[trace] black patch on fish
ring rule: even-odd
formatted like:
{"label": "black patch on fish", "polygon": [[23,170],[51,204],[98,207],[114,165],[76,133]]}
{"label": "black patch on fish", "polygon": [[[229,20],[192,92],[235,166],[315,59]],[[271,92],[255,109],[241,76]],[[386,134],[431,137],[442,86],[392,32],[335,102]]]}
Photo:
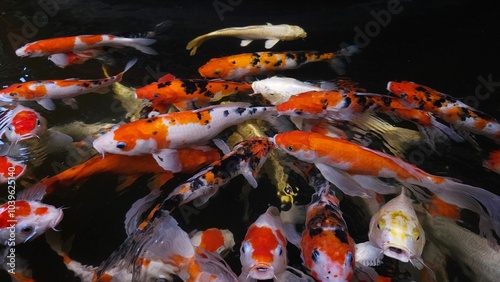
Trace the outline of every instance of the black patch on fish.
{"label": "black patch on fish", "polygon": [[388,97],[382,97],[382,101],[384,105],[384,106],[389,107],[392,101],[393,101],[392,98]]}
{"label": "black patch on fish", "polygon": [[156,134],[159,132],[155,131],[151,133],[154,135],[158,135]]}
{"label": "black patch on fish", "polygon": [[204,94],[205,97],[213,98],[214,97],[214,93],[210,91],[206,91]]}
{"label": "black patch on fish", "polygon": [[252,58],[251,65],[255,67],[257,65],[260,63],[260,55],[257,53],[252,53]]}
{"label": "black patch on fish", "polygon": [[343,107],[344,108],[348,108],[350,105],[352,101],[350,97],[345,97],[344,100],[345,101]]}
{"label": "black patch on fish", "polygon": [[186,94],[192,94],[198,89],[196,85],[197,84],[192,81],[188,80],[181,80],[182,82],[181,87],[183,87]]}
{"label": "black patch on fish", "polygon": [[91,86],[90,84],[85,82],[85,83],[82,84],[83,87],[87,88]]}
{"label": "black patch on fish", "polygon": [[196,112],[197,117],[200,121],[202,119],[202,115],[201,112]]}
{"label": "black patch on fish", "polygon": [[152,123],[153,121],[153,119],[147,119],[146,122],[148,123]]}
{"label": "black patch on fish", "polygon": [[312,228],[314,229],[309,229],[309,235],[312,237],[314,237],[322,233],[323,231],[323,229],[321,228]]}
{"label": "black patch on fish", "polygon": [[295,54],[291,53],[286,53],[286,58],[289,59],[295,60]]}
{"label": "black patch on fish", "polygon": [[22,86],[23,85],[19,85],[15,88],[21,88]]}
{"label": "black patch on fish", "polygon": [[266,61],[265,59],[264,64],[269,64],[271,62],[267,60]]}
{"label": "black patch on fish", "polygon": [[236,60],[235,62],[234,60],[230,63],[235,64],[236,64]]}
{"label": "black patch on fish", "polygon": [[319,251],[315,248],[315,250],[314,248],[311,254],[311,257],[314,262],[319,262],[317,261],[321,258],[319,257],[320,255]]}
{"label": "black patch on fish", "polygon": [[226,90],[227,90],[229,86],[228,84],[224,84],[223,86],[225,91]]}
{"label": "black patch on fish", "polygon": [[252,108],[251,110],[251,114],[255,114],[257,112],[257,108]]}
{"label": "black patch on fish", "polygon": [[229,115],[229,111],[227,110],[226,109],[223,113],[223,116],[226,117]]}
{"label": "black patch on fish", "polygon": [[205,186],[205,183],[201,180],[198,178],[197,178],[193,180],[192,181],[190,185],[190,187],[191,187],[193,191],[197,191],[200,188]]}
{"label": "black patch on fish", "polygon": [[167,81],[163,83],[158,83],[157,86],[158,89],[166,87],[171,85],[171,81]]}
{"label": "black patch on fish", "polygon": [[238,108],[234,111],[240,115],[242,115],[245,111],[247,109],[243,108],[240,107]]}
{"label": "black patch on fish", "polygon": [[346,231],[342,229],[338,228],[339,229],[335,229],[335,236],[343,243],[348,244],[348,236]]}
{"label": "black patch on fish", "polygon": [[281,66],[283,62],[281,61],[283,60],[279,60],[272,66],[277,67]]}
{"label": "black patch on fish", "polygon": [[299,65],[300,65],[306,62],[307,62],[307,58],[305,54],[305,52],[298,52],[295,60],[298,66]]}

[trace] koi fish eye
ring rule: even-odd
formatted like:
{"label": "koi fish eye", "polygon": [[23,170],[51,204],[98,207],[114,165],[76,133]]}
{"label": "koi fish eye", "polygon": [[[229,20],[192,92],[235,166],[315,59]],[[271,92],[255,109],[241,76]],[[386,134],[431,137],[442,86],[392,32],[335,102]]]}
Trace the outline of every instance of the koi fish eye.
{"label": "koi fish eye", "polygon": [[40,119],[37,119],[37,126],[40,127],[41,126],[41,122]]}
{"label": "koi fish eye", "polygon": [[286,148],[288,149],[286,150],[293,151],[295,150],[294,146],[290,145]]}
{"label": "koi fish eye", "polygon": [[11,131],[13,130],[13,124],[12,126],[11,124],[7,126],[7,129]]}
{"label": "koi fish eye", "polygon": [[377,222],[377,226],[376,224],[377,229],[379,229],[384,228],[385,224],[385,220],[379,220],[381,221]]}
{"label": "koi fish eye", "polygon": [[154,98],[159,98],[160,96],[160,94],[158,93],[153,93],[152,96]]}
{"label": "koi fish eye", "polygon": [[278,245],[276,249],[276,252],[280,257],[283,253],[282,246],[280,245]]}
{"label": "koi fish eye", "polygon": [[315,248],[312,252],[312,256],[311,254],[312,259],[314,262],[318,262],[320,258],[320,254],[318,250],[316,249]]}
{"label": "koi fish eye", "polygon": [[346,255],[346,257],[345,264],[347,265],[351,264],[353,260],[353,256],[352,252],[348,252]]}
{"label": "koi fish eye", "polygon": [[420,232],[418,230],[414,230],[413,232],[413,236],[417,242],[420,238]]}
{"label": "koi fish eye", "polygon": [[124,142],[118,142],[116,146],[117,148],[122,149],[126,147],[126,143]]}
{"label": "koi fish eye", "polygon": [[251,247],[249,242],[244,242],[242,245],[241,249],[242,253],[246,253],[249,252]]}
{"label": "koi fish eye", "polygon": [[28,226],[22,228],[21,231],[21,232],[26,233],[32,233],[33,231],[33,227],[28,225]]}

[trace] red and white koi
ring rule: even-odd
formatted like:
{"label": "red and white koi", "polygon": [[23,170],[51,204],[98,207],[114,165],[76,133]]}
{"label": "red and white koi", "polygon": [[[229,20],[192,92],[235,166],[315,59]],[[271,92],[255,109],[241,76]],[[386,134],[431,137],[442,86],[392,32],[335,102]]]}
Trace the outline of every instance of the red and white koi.
{"label": "red and white koi", "polygon": [[16,50],[16,55],[20,57],[37,57],[46,56],[54,54],[67,53],[77,51],[86,51],[90,49],[94,49],[100,47],[109,47],[118,48],[129,47],[134,48],[144,53],[152,55],[157,55],[158,53],[149,46],[157,41],[155,39],[145,38],[128,38],[111,35],[100,34],[102,35],[86,35],[62,37],[41,40],[29,43]]}
{"label": "red and white koi", "polygon": [[176,153],[173,149],[196,146],[206,143],[226,128],[252,118],[264,118],[272,114],[274,107],[249,107],[249,103],[232,103],[207,107],[198,110],[169,113],[120,125],[94,140],[93,144],[95,149],[101,154],[110,153],[129,155],[137,155],[152,154],[163,168],[175,172],[179,170]]}
{"label": "red and white koi", "polygon": [[204,107],[210,102],[218,101],[224,97],[241,92],[243,93],[247,92],[251,89],[251,85],[247,83],[243,83],[219,80],[189,79],[177,79],[170,74],[167,74],[159,79],[158,81],[137,89],[134,96],[138,99],[147,99],[152,101],[152,108],[160,113],[165,113],[169,106],[172,104],[180,110],[188,110],[193,108],[188,105],[196,102],[198,106],[200,102]]}
{"label": "red and white koi", "polygon": [[66,53],[62,53],[52,54],[47,58],[60,68],[64,68],[70,65],[82,64],[91,59],[101,59],[106,52],[103,48],[96,48],[92,49],[78,51],[74,51]]}
{"label": "red and white koi", "polygon": [[[388,178],[397,180],[413,191],[417,197],[422,197],[425,193],[420,186],[425,187],[443,201],[471,210],[480,216],[479,227],[481,234],[487,237],[496,246],[496,242],[491,233],[491,228],[500,235],[500,197],[484,189],[461,183],[449,178],[432,175],[396,157],[377,151],[366,148],[347,141],[330,137],[316,133],[297,131],[292,131],[275,135],[274,140],[277,147],[303,161],[314,163],[328,181],[334,184],[346,194],[354,196],[367,196],[366,189],[372,190],[380,194],[387,194],[394,193],[395,188],[379,180],[378,178]],[[481,205],[485,207],[487,214]]]}
{"label": "red and white koi", "polygon": [[90,80],[71,79],[61,80],[52,80],[30,81],[22,83],[17,83],[0,90],[0,101],[11,102],[35,101],[48,110],[54,110],[55,106],[51,99],[62,99],[64,103],[71,105],[74,109],[76,106],[76,102],[73,97],[86,93],[103,91],[107,89],[107,87],[116,82],[121,81],[123,74],[135,64],[137,60],[134,59],[128,62],[123,72],[113,76],[105,78]]}
{"label": "red and white koi", "polygon": [[63,218],[63,213],[62,209],[36,201],[26,200],[12,200],[0,205],[0,244],[12,247],[32,240],[43,234],[49,229],[55,228]]}
{"label": "red and white koi", "polygon": [[238,80],[246,76],[259,75],[277,71],[295,69],[309,63],[325,61],[329,63],[332,68],[338,68],[341,63],[339,59],[343,57],[350,56],[358,51],[356,46],[350,46],[337,52],[323,53],[315,51],[265,52],[245,53],[218,58],[214,58],[199,68],[198,71],[203,78],[221,78],[227,80]]}
{"label": "red and white koi", "polygon": [[463,129],[473,133],[485,136],[494,140],[500,143],[500,123],[492,117],[469,106],[451,97],[426,86],[412,82],[406,81],[399,82],[391,81],[387,84],[387,88],[390,92],[404,100],[408,104],[413,107],[419,109],[429,111],[458,129]]}
{"label": "red and white koi", "polygon": [[190,237],[191,242],[195,249],[199,248],[205,251],[212,253],[217,253],[223,256],[228,253],[232,250],[235,244],[234,237],[231,231],[227,229],[210,228],[202,231],[198,231],[191,236]]}
{"label": "red and white koi", "polygon": [[0,136],[4,134],[7,139],[11,142],[16,142],[36,137],[40,138],[47,130],[47,123],[46,119],[42,117],[39,113],[34,110],[30,108],[25,107],[21,105],[17,105],[14,109],[11,110],[1,119],[5,119],[5,127],[2,129],[0,129]]}

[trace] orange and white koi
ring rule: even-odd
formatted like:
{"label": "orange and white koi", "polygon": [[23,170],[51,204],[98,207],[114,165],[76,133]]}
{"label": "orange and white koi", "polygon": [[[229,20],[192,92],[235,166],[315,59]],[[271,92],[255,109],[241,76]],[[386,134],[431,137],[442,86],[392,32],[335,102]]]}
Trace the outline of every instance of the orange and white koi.
{"label": "orange and white koi", "polygon": [[111,153],[129,155],[137,155],[152,154],[163,168],[175,172],[179,170],[176,153],[173,149],[200,145],[206,143],[226,128],[252,118],[263,118],[271,115],[275,107],[249,107],[249,103],[230,103],[222,105],[211,106],[192,111],[174,112],[132,122],[118,126],[94,140],[93,144],[95,149],[102,154],[107,152]]}
{"label": "orange and white koi", "polygon": [[49,55],[47,58],[60,68],[64,68],[70,65],[82,64],[91,59],[101,59],[106,52],[103,48],[96,48],[92,49],[78,51],[74,51],[66,53],[60,53]]}
{"label": "orange and white koi", "polygon": [[198,231],[191,236],[190,237],[191,242],[195,249],[199,248],[208,252],[213,253],[217,253],[223,256],[228,253],[232,250],[235,244],[234,237],[231,231],[227,229],[209,228],[209,229]]}
{"label": "orange and white koi", "polygon": [[[424,231],[418,219],[411,202],[405,194],[405,189],[402,188],[401,194],[387,202],[379,211],[372,216],[369,227],[369,244],[379,249],[379,253],[382,253],[387,256],[403,262],[410,262],[420,270],[425,265],[421,257],[426,240]],[[359,244],[356,249],[359,250]]]}
{"label": "orange and white koi", "polygon": [[227,80],[238,80],[246,76],[259,75],[277,71],[295,69],[309,63],[325,61],[329,63],[333,68],[338,68],[341,63],[339,59],[343,57],[350,56],[359,50],[354,46],[350,46],[337,52],[325,53],[314,51],[266,52],[245,53],[218,58],[214,58],[199,68],[198,71],[203,78],[221,78]]}
{"label": "orange and white koi", "polygon": [[44,134],[47,130],[47,123],[46,119],[42,117],[39,113],[34,110],[30,108],[25,107],[21,105],[17,105],[14,109],[10,110],[2,119],[6,119],[4,128],[0,130],[0,136],[5,133],[5,137],[11,142],[16,142],[24,140],[35,137],[39,137]]}
{"label": "orange and white koi", "polygon": [[483,162],[483,166],[499,174],[500,174],[500,150],[497,150],[490,152],[487,159]]}
{"label": "orange and white koi", "polygon": [[279,25],[273,25],[269,23],[266,25],[259,25],[240,27],[232,27],[214,31],[197,37],[189,42],[186,47],[187,50],[191,50],[190,55],[195,55],[198,47],[200,47],[203,42],[209,39],[217,37],[235,37],[243,39],[240,45],[243,47],[249,45],[253,40],[266,39],[265,46],[266,50],[272,48],[279,40],[288,41],[306,37],[307,33],[299,26],[283,24]]}
{"label": "orange and white koi", "polygon": [[307,206],[307,210],[305,228],[300,242],[301,256],[305,266],[310,269],[314,278],[318,281],[350,281],[354,274],[355,267],[355,243],[348,231],[347,224],[343,218],[342,213],[339,207],[339,201],[330,188],[329,182],[328,184],[316,187],[317,191],[312,197],[311,203]]}
{"label": "orange and white koi", "polygon": [[14,181],[25,173],[27,169],[27,165],[24,162],[18,161],[8,156],[0,156],[0,184],[9,183],[9,185],[13,183],[8,182],[10,181]]}
{"label": "orange and white koi", "polygon": [[0,206],[0,244],[12,247],[32,240],[43,234],[49,229],[55,228],[63,218],[63,213],[62,209],[36,201],[26,200],[10,200]]}
{"label": "orange and white koi", "polygon": [[210,102],[218,101],[224,97],[241,92],[243,93],[248,92],[251,88],[251,84],[235,82],[218,80],[190,79],[177,79],[171,75],[167,74],[159,79],[158,81],[135,90],[135,97],[139,99],[147,99],[152,101],[153,109],[160,113],[164,113],[172,103],[180,110],[190,110],[189,103],[204,103],[201,105],[205,106]]}
{"label": "orange and white koi", "polygon": [[408,104],[413,107],[431,112],[458,129],[463,129],[479,135],[483,135],[500,143],[500,123],[492,117],[465,104],[451,97],[426,86],[412,82],[406,81],[399,82],[391,81],[387,84],[387,88],[390,92],[404,100]]}
{"label": "orange and white koi", "polygon": [[[377,151],[366,148],[347,141],[330,137],[316,133],[297,131],[292,131],[275,135],[274,140],[277,147],[303,161],[314,163],[328,181],[334,184],[346,194],[354,196],[366,196],[366,189],[372,190],[380,194],[394,193],[394,188],[379,180],[379,177],[397,180],[413,191],[416,196],[425,200],[421,194],[426,194],[420,186],[425,187],[443,201],[471,210],[480,216],[479,227],[481,234],[487,237],[496,246],[496,242],[491,233],[491,228],[500,235],[500,197],[484,189],[461,183],[449,178],[432,175],[396,157]],[[485,207],[487,214],[481,205]]]}
{"label": "orange and white koi", "polygon": [[54,110],[55,106],[51,99],[62,99],[64,103],[71,105],[74,109],[76,106],[76,102],[73,97],[83,94],[93,92],[98,92],[103,90],[112,84],[122,79],[123,74],[135,64],[137,60],[134,59],[128,62],[123,72],[111,77],[91,80],[70,79],[62,80],[52,80],[30,81],[22,83],[17,83],[0,90],[0,101],[11,102],[21,102],[34,100],[48,110]]}
{"label": "orange and white koi", "polygon": [[37,57],[46,56],[54,54],[67,53],[77,51],[84,51],[101,47],[112,47],[116,48],[129,47],[134,48],[144,53],[152,55],[157,55],[157,52],[148,46],[156,42],[156,39],[144,38],[128,38],[111,35],[81,35],[79,36],[75,36],[61,37],[41,40],[29,43],[16,50],[16,55],[20,57]]}

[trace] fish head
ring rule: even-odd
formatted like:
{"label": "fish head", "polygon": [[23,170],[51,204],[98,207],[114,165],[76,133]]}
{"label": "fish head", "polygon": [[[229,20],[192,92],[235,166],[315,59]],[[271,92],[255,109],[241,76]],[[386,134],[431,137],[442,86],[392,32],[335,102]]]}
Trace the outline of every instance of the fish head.
{"label": "fish head", "polygon": [[306,254],[302,254],[303,256],[308,255],[311,261],[309,267],[314,278],[319,281],[350,281],[353,276],[354,270],[354,252],[348,250],[346,253],[340,254],[335,250],[332,249],[314,248],[311,253]]}
{"label": "fish head", "polygon": [[202,248],[206,251],[213,253],[217,252],[222,255],[227,253],[231,251],[235,244],[234,237],[232,233],[228,229],[223,229],[211,228],[203,231],[199,231],[192,236],[191,239],[193,246]]}
{"label": "fish head", "polygon": [[310,133],[296,130],[283,133],[277,134],[272,138],[277,148],[279,148],[289,154],[303,161],[309,162],[313,162],[317,157],[314,149],[310,147],[310,143],[309,139]]}
{"label": "fish head", "polygon": [[421,256],[425,243],[425,233],[417,218],[398,210],[390,212],[385,212],[381,210],[372,217],[368,236],[371,243],[384,251],[384,255],[397,259],[403,262],[407,262],[412,258]]}
{"label": "fish head", "polygon": [[19,201],[10,201],[0,206],[0,243],[4,244],[8,244],[13,241],[17,244],[25,243],[43,234],[49,229],[53,228],[63,219],[63,213],[62,209],[56,208],[54,206],[35,201],[17,200]]}
{"label": "fish head", "polygon": [[284,36],[284,40],[288,40],[287,39],[291,40],[299,38],[303,38],[302,39],[307,37],[307,33],[304,30],[304,29],[298,26],[294,25],[291,25],[290,24],[289,29],[285,37]]}
{"label": "fish head", "polygon": [[225,58],[213,58],[208,62],[200,67],[199,67],[198,71],[201,76],[205,78],[214,78],[233,79],[229,77],[231,73],[236,67],[236,65],[231,63],[230,61]]}
{"label": "fish head", "polygon": [[258,218],[249,228],[240,248],[240,259],[242,266],[242,272],[247,273],[251,277],[258,280],[271,279],[285,270],[287,264],[286,245],[286,239],[284,236],[284,231],[278,209],[275,207],[270,207],[267,211]]}
{"label": "fish head", "polygon": [[126,124],[118,125],[114,126],[111,130],[103,134],[94,140],[93,143],[94,148],[101,154],[107,153],[111,153],[125,155],[144,155],[153,153],[157,148],[157,141],[151,136],[155,136],[154,132],[158,130],[153,126],[147,126],[157,118],[155,117],[137,121]]}
{"label": "fish head", "polygon": [[47,123],[46,119],[42,117],[39,113],[29,108],[18,105],[13,111],[11,120],[5,132],[6,137],[12,142],[19,141],[34,137],[38,137],[44,134],[47,130]]}

